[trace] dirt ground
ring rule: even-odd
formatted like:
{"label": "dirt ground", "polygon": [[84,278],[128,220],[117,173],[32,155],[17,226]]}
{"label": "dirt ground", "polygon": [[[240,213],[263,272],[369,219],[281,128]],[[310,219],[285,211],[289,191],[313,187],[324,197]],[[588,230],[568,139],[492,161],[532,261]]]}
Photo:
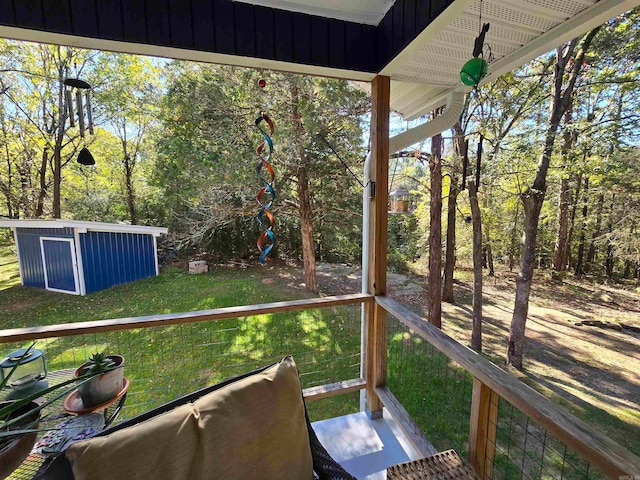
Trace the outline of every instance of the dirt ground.
{"label": "dirt ground", "polygon": [[[537,388],[552,398],[556,395],[571,402],[570,409],[591,423],[597,424],[608,434],[628,447],[640,444],[640,293],[631,288],[598,285],[569,278],[562,281],[554,280],[544,272],[535,274],[526,333],[524,376],[519,372],[529,384],[533,380],[544,388]],[[499,365],[503,365],[515,291],[515,272],[500,272],[493,278],[486,276],[484,280],[483,335],[483,352]],[[470,342],[472,286],[471,272],[461,272],[454,288],[456,305],[443,304],[443,330],[466,345]],[[388,273],[388,295],[406,304],[424,316],[426,300],[426,278],[420,275]],[[327,295],[350,293],[360,291],[360,272],[357,267],[321,263],[318,267],[318,277],[321,293]],[[583,325],[589,319],[615,324],[605,328]],[[615,330],[617,324],[633,327]]]}

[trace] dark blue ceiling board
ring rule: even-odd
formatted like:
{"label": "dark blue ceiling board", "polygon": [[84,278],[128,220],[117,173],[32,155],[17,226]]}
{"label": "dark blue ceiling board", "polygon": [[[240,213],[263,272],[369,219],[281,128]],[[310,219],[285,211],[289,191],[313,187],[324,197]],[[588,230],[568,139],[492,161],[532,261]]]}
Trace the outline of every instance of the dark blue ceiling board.
{"label": "dark blue ceiling board", "polygon": [[311,60],[312,64],[322,66],[328,66],[329,50],[329,36],[328,21],[325,17],[313,16],[311,18]]}
{"label": "dark blue ceiling board", "polygon": [[431,9],[430,11],[432,20],[434,18],[435,18],[447,8],[447,6],[451,4],[453,2],[450,0],[431,0]]}
{"label": "dark blue ceiling board", "polygon": [[345,64],[345,22],[333,19],[328,19],[329,35],[329,43],[328,47],[329,59],[329,64],[335,68],[344,68]]}
{"label": "dark blue ceiling board", "polygon": [[287,11],[279,10],[274,13],[275,45],[275,59],[281,61],[292,62],[294,54],[293,51],[293,14]]}
{"label": "dark blue ceiling board", "polygon": [[417,0],[416,11],[416,29],[418,33],[427,27],[432,20],[431,13],[431,0]]}
{"label": "dark blue ceiling board", "polygon": [[150,43],[157,45],[172,46],[171,30],[170,25],[168,5],[168,0],[146,0],[147,35]]}
{"label": "dark blue ceiling board", "polygon": [[380,63],[380,59],[377,58],[376,41],[377,27],[370,25],[363,25],[362,30],[361,55],[362,59],[361,70],[369,72],[377,72],[375,65]]}
{"label": "dark blue ceiling board", "polygon": [[256,42],[255,29],[254,6],[246,3],[236,2],[234,6],[235,32],[236,55],[252,57],[255,56],[256,49],[255,42]]}
{"label": "dark blue ceiling board", "polygon": [[72,27],[70,7],[69,0],[42,0],[43,17],[45,22],[45,27],[47,31],[60,32],[64,33],[69,31]]}
{"label": "dark blue ceiling board", "polygon": [[404,0],[396,0],[391,9],[393,22],[392,23],[392,51],[394,55],[401,51],[405,44],[404,41]]}
{"label": "dark blue ceiling board", "polygon": [[363,44],[363,25],[347,21],[345,31],[345,67],[349,69],[360,70],[363,64],[362,52]]}
{"label": "dark blue ceiling board", "polygon": [[228,0],[213,0],[214,27],[216,50],[218,53],[229,54],[235,54],[236,50],[235,43],[235,35],[234,4]]}
{"label": "dark blue ceiling board", "polygon": [[405,44],[409,43],[415,38],[416,34],[416,5],[418,0],[404,0],[404,33],[403,40]]}
{"label": "dark blue ceiling board", "polygon": [[275,59],[275,36],[274,13],[274,9],[260,6],[255,6],[255,35],[256,55],[258,58]]}
{"label": "dark blue ceiling board", "polygon": [[[98,27],[99,37],[110,40],[124,40],[123,36],[122,13],[120,0],[96,0],[96,11],[98,22]],[[140,28],[145,28],[142,24]]]}
{"label": "dark blue ceiling board", "polygon": [[311,42],[313,41],[311,37],[311,16],[295,12],[293,14],[293,36],[294,40],[293,49],[293,59],[296,63],[307,64],[312,64],[311,59]]}
{"label": "dark blue ceiling board", "polygon": [[172,47],[192,49],[194,45],[192,18],[191,0],[182,0],[181,2],[169,2],[169,13]]}
{"label": "dark blue ceiling board", "polygon": [[391,59],[393,51],[393,12],[390,10],[385,16],[382,21],[378,26],[376,34],[377,38],[376,47],[377,45],[377,52],[380,60]]}
{"label": "dark blue ceiling board", "polygon": [[22,25],[29,28],[29,27],[40,30],[44,30],[44,22],[41,1],[27,0],[14,0],[14,5],[15,19],[17,24]]}
{"label": "dark blue ceiling board", "polygon": [[[145,0],[128,0],[127,12],[123,17],[123,35],[125,40],[128,41],[140,43],[144,43],[148,41],[146,20]],[[102,0],[96,0],[99,2]]]}
{"label": "dark blue ceiling board", "polygon": [[0,0],[0,24],[5,24],[10,25],[16,23],[14,13],[13,0]]}
{"label": "dark blue ceiling board", "polygon": [[77,35],[84,36],[93,36],[98,30],[96,8],[94,0],[70,0],[72,15],[72,32]]}
{"label": "dark blue ceiling board", "polygon": [[210,0],[206,1],[202,0],[191,1],[192,15],[192,19],[194,46],[195,49],[207,51],[215,51],[215,43],[213,14],[213,6]]}
{"label": "dark blue ceiling board", "polygon": [[442,11],[454,0],[397,0],[378,26],[367,25],[248,4],[231,0],[12,0],[0,0],[0,23],[19,28],[43,30],[81,36],[196,50],[213,53],[254,57],[281,61],[366,72],[378,72]]}

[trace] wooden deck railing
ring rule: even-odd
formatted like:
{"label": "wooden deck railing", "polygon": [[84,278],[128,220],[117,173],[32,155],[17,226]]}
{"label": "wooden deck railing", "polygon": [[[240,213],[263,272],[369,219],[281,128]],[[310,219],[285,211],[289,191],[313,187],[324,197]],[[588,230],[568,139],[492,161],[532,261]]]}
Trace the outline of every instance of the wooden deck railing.
{"label": "wooden deck railing", "polygon": [[[617,479],[623,476],[636,475],[640,472],[640,459],[636,456],[490,362],[456,341],[398,302],[388,297],[363,294],[347,295],[199,311],[14,329],[0,331],[0,344],[32,340],[167,326],[244,317],[255,315],[307,310],[342,305],[366,304],[370,309],[375,304],[406,326],[469,373],[474,377],[471,405],[471,420],[469,436],[469,459],[480,477],[490,477],[496,438],[497,397],[501,397],[539,424],[608,477]],[[421,436],[411,434],[421,430],[386,385],[368,385],[366,379],[354,378],[330,384],[311,387],[304,390],[305,399],[312,400],[352,392],[367,387],[392,414],[416,445],[419,451],[429,454],[429,445],[421,443]],[[385,325],[377,325],[377,328],[367,330],[366,342],[370,345],[366,359],[379,369],[387,366],[386,349],[382,344],[386,339]],[[386,371],[377,376],[384,378]]]}
{"label": "wooden deck railing", "polygon": [[[275,314],[324,308],[347,305],[373,304],[373,295],[363,294],[344,295],[243,306],[238,306],[206,310],[103,320],[0,330],[0,345],[28,341],[69,337],[88,338],[92,335],[128,331],[136,329],[146,330],[152,327],[165,327],[242,318],[266,314]],[[367,387],[363,378],[351,378],[328,384],[312,386],[304,389],[304,397],[308,400],[315,400],[356,391]]]}
{"label": "wooden deck railing", "polygon": [[[490,465],[484,465],[492,460],[496,434],[496,411],[492,406],[497,404],[495,396],[501,397],[539,424],[574,451],[582,456],[603,474],[613,479],[640,474],[640,459],[606,436],[600,433],[573,415],[473,351],[453,339],[399,302],[385,296],[376,296],[376,303],[468,372],[474,377],[469,446],[469,459],[480,477],[489,477]],[[391,403],[392,393],[380,390],[383,403]],[[408,425],[407,429],[411,430],[414,425]]]}

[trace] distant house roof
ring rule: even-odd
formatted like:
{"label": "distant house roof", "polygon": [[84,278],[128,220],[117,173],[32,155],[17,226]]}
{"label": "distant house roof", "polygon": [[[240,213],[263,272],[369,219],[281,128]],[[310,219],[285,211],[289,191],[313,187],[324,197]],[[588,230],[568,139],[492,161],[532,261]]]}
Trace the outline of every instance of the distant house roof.
{"label": "distant house roof", "polygon": [[0,227],[23,228],[52,228],[56,229],[69,228],[78,229],[82,234],[91,231],[125,233],[151,234],[157,236],[168,233],[167,227],[162,227],[135,225],[119,224],[96,222],[56,219],[45,220],[43,219],[24,219],[20,220],[0,220]]}

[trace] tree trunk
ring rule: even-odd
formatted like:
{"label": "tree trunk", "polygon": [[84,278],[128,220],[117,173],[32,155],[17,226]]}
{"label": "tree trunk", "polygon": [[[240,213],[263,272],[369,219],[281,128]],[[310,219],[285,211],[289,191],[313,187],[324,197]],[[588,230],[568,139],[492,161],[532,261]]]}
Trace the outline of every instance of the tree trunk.
{"label": "tree trunk", "polygon": [[304,274],[305,286],[307,290],[318,293],[316,273],[315,251],[313,237],[312,214],[311,204],[309,192],[309,186],[308,175],[305,167],[301,166],[298,170],[298,176],[297,189],[299,204],[300,223],[303,253]]}
{"label": "tree trunk", "polygon": [[441,328],[441,272],[442,254],[441,235],[442,195],[442,173],[441,166],[442,136],[439,134],[432,138],[431,153],[429,161],[430,177],[430,220],[428,274],[428,318],[429,322],[439,328]]}
{"label": "tree trunk", "polygon": [[[574,228],[575,224],[575,219],[577,211],[577,207],[581,189],[582,181],[582,174],[575,175],[576,179],[576,186],[575,193],[572,197],[572,209],[571,213],[569,230],[567,238],[567,246],[565,254],[564,264],[566,269],[567,267],[569,270],[572,263],[571,254],[571,247],[573,239]],[[585,155],[586,158],[586,152]]]}
{"label": "tree trunk", "polygon": [[[451,168],[450,176],[450,184],[449,193],[447,201],[447,221],[446,244],[443,287],[442,300],[449,303],[455,303],[453,287],[456,258],[456,226],[457,200],[460,190],[456,165]],[[468,145],[464,138],[464,134],[459,121],[453,127],[455,134],[455,144],[456,152],[460,158],[464,159],[467,155]]]}
{"label": "tree trunk", "polygon": [[134,225],[138,224],[137,214],[135,206],[135,192],[133,182],[133,166],[130,159],[129,155],[125,153],[124,161],[125,165],[125,179],[127,195],[127,203],[130,219],[131,224]]}
{"label": "tree trunk", "polygon": [[601,228],[602,212],[604,204],[604,193],[601,192],[598,197],[598,200],[596,210],[596,221],[594,229],[592,233],[588,250],[584,267],[585,274],[591,270],[591,265],[596,255],[596,241],[600,233]]}
{"label": "tree trunk", "polygon": [[458,180],[455,175],[451,175],[451,181],[447,204],[447,220],[446,243],[444,274],[444,280],[442,300],[449,303],[455,303],[454,297],[453,286],[456,257],[456,223],[457,199],[459,192]]}
{"label": "tree trunk", "polygon": [[615,193],[612,196],[608,222],[608,231],[609,235],[607,243],[607,253],[605,266],[605,270],[607,278],[611,279],[613,275],[614,266],[615,260],[613,254],[613,246],[611,242],[611,234],[613,231],[613,225],[614,221],[613,218],[615,202]]}
{"label": "tree trunk", "polygon": [[306,166],[309,162],[306,151],[304,147],[304,128],[298,107],[299,103],[299,91],[297,86],[292,85],[290,89],[292,104],[292,112],[291,114],[294,126],[294,130],[298,145],[299,163],[297,174],[297,190],[299,205],[300,225],[303,253],[304,277],[306,289],[313,292],[318,292],[316,272],[315,249],[313,236],[312,213],[312,209],[310,197],[308,172]]}
{"label": "tree trunk", "polygon": [[511,246],[509,252],[509,269],[510,273],[513,270],[515,262],[515,253],[517,245],[517,231],[519,212],[519,206],[520,205],[516,204],[515,212],[515,216],[513,226],[511,237]]}
{"label": "tree trunk", "polygon": [[[563,271],[565,267],[564,263],[565,253],[567,246],[568,220],[568,212],[570,197],[569,180],[563,176],[561,180],[561,184],[558,199],[558,218],[556,238],[554,252],[553,269],[558,272]],[[569,167],[569,155],[577,138],[575,131],[572,127],[573,121],[573,104],[572,97],[569,97],[569,102],[564,116],[565,128],[563,135],[562,155],[563,167]]]}
{"label": "tree trunk", "polygon": [[47,191],[47,187],[46,176],[48,161],[48,151],[46,146],[42,152],[41,162],[39,170],[39,181],[40,187],[38,192],[36,208],[34,214],[35,217],[38,218],[42,217],[44,210],[44,202],[46,197]]}
{"label": "tree trunk", "polygon": [[472,175],[467,178],[467,186],[469,193],[469,197],[471,208],[473,232],[473,274],[474,278],[473,287],[473,318],[471,342],[471,348],[478,352],[482,352],[482,306],[483,284],[482,259],[482,236],[481,215],[479,206],[475,181]]}
{"label": "tree trunk", "polygon": [[61,197],[60,193],[61,187],[61,152],[59,148],[55,148],[53,158],[54,162],[53,167],[53,217],[58,219],[61,218]]}
{"label": "tree trunk", "polygon": [[507,351],[507,364],[522,369],[526,321],[528,314],[529,299],[535,264],[535,252],[539,215],[544,199],[544,191],[528,189],[523,195],[524,219],[524,238],[521,256],[520,271],[516,279],[516,293]]}
{"label": "tree trunk", "polygon": [[562,178],[558,200],[558,219],[557,232],[554,253],[553,269],[558,272],[564,271],[565,267],[565,256],[567,248],[568,236],[568,214],[570,198],[570,190],[568,178]]}
{"label": "tree trunk", "polygon": [[138,220],[135,205],[135,191],[133,181],[133,176],[136,159],[131,157],[128,150],[128,144],[126,132],[126,124],[120,133],[121,137],[121,142],[123,154],[123,162],[125,177],[126,199],[131,225],[136,225]]}
{"label": "tree trunk", "polygon": [[487,259],[487,263],[489,271],[489,276],[494,278],[495,274],[494,263],[492,249],[491,240],[489,232],[487,227],[485,234],[485,240]]}
{"label": "tree trunk", "polygon": [[584,274],[584,255],[586,236],[588,209],[588,197],[589,179],[587,176],[584,180],[584,186],[582,216],[582,221],[580,233],[580,238],[578,247],[578,251],[575,270],[575,275],[580,276]]}
{"label": "tree trunk", "polygon": [[520,270],[516,282],[516,293],[508,343],[507,356],[507,364],[522,370],[526,321],[535,260],[536,238],[540,213],[546,190],[546,178],[552,155],[559,124],[569,102],[588,47],[599,29],[598,27],[587,34],[584,38],[581,49],[572,64],[572,68],[567,85],[563,88],[566,67],[573,56],[577,40],[556,49],[556,64],[554,70],[550,112],[543,150],[541,154],[533,184],[521,194],[524,207],[524,240],[522,249]]}

